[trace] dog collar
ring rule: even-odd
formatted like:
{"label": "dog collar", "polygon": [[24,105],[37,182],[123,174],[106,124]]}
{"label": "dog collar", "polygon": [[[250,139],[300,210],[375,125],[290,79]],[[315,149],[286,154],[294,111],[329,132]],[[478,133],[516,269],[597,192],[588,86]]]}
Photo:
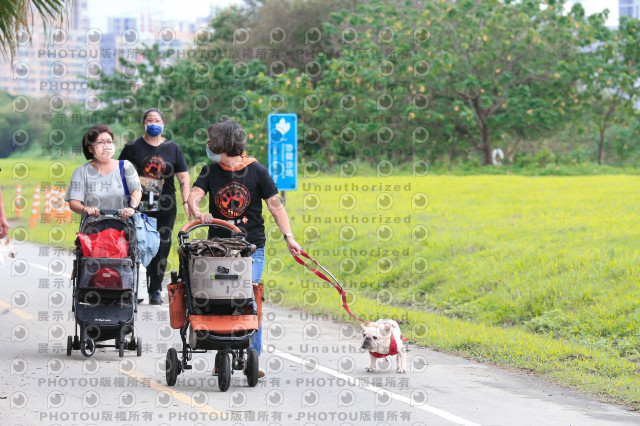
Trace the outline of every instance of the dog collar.
{"label": "dog collar", "polygon": [[390,337],[391,338],[390,343],[389,353],[385,354],[381,354],[376,352],[370,352],[370,354],[377,358],[384,358],[388,356],[398,355],[397,354],[397,343],[393,334],[393,332]]}

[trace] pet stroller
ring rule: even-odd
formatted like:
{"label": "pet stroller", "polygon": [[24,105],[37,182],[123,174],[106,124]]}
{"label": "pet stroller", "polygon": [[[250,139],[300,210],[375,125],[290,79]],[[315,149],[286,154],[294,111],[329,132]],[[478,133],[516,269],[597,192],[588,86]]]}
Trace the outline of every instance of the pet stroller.
{"label": "pet stroller", "polygon": [[[119,352],[120,357],[124,357],[124,350],[137,351],[137,356],[141,356],[142,347],[140,336],[136,339],[134,333],[134,316],[137,311],[137,299],[138,277],[140,261],[137,256],[136,247],[136,230],[132,221],[120,219],[116,210],[104,210],[96,220],[85,220],[81,225],[76,244],[72,276],[73,288],[72,310],[75,317],[75,336],[68,336],[67,345],[67,355],[71,355],[72,350],[80,350],[85,357],[93,356],[96,348],[114,346]],[[97,344],[109,340],[114,340],[115,344]]]}
{"label": "pet stroller", "polygon": [[[179,330],[182,345],[180,361],[175,348],[170,348],[167,353],[165,366],[167,385],[175,385],[178,374],[193,367],[187,363],[192,359],[192,353],[205,353],[209,350],[216,350],[214,375],[217,373],[219,390],[228,391],[233,371],[241,370],[247,378],[249,387],[257,385],[259,364],[256,349],[249,349],[251,338],[260,328],[263,285],[252,281],[252,255],[257,248],[242,238],[240,228],[216,218],[213,224],[204,224],[199,221],[188,223],[178,233],[179,244],[179,272],[171,272],[172,283],[168,285],[171,327]],[[231,232],[231,237],[188,241],[189,232],[204,226],[223,228]],[[255,305],[252,299],[255,294]]]}

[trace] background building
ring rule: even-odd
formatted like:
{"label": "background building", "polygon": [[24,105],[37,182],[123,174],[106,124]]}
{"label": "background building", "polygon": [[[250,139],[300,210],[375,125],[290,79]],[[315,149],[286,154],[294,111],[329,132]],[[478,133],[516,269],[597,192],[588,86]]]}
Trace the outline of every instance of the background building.
{"label": "background building", "polygon": [[163,52],[170,49],[182,51],[178,57],[185,58],[184,51],[194,46],[194,31],[208,25],[208,18],[197,19],[193,22],[175,19],[163,20],[161,14],[147,11],[153,10],[153,4],[147,0],[140,0],[139,9],[145,11],[139,14],[129,12],[124,16],[106,16],[106,28],[92,27],[88,14],[88,0],[78,0],[72,11],[68,26],[49,30],[46,35],[41,25],[35,23],[31,44],[26,36],[17,50],[13,65],[5,58],[0,58],[0,90],[15,96],[23,95],[35,98],[50,97],[57,95],[63,96],[68,102],[83,103],[96,93],[88,89],[87,79],[98,78],[101,73],[110,75],[120,66],[118,58],[123,57],[128,61],[140,63],[144,58],[138,51],[157,42]]}
{"label": "background building", "polygon": [[638,19],[640,16],[640,0],[619,0],[619,17],[626,16]]}
{"label": "background building", "polygon": [[57,95],[61,95],[70,102],[80,102],[86,98],[86,82],[79,77],[87,75],[88,69],[96,70],[92,67],[99,59],[99,45],[92,40],[87,11],[87,0],[78,0],[66,26],[50,28],[47,34],[39,23],[34,23],[31,43],[29,43],[25,33],[24,41],[19,46],[12,66],[7,58],[0,58],[0,89],[14,95],[24,95],[36,98]]}

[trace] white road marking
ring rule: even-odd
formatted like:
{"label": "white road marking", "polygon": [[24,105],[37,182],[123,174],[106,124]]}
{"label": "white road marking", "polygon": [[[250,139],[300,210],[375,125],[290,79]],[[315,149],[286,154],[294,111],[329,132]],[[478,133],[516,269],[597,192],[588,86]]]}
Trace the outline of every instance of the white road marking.
{"label": "white road marking", "polygon": [[62,276],[66,278],[71,279],[71,275],[69,274],[64,273],[58,274],[53,273],[48,267],[40,265],[36,263],[29,263],[29,265],[47,272],[54,275]]}
{"label": "white road marking", "polygon": [[[386,389],[371,385],[351,376],[345,374],[333,369],[320,365],[312,365],[307,361],[296,356],[279,350],[274,350],[273,354],[280,357],[297,363],[304,366],[305,365],[337,378],[342,379],[352,385],[375,393],[380,392],[385,392],[393,399],[413,407],[458,424],[468,426],[481,426],[478,424],[427,404],[413,404],[410,398],[390,391]],[[177,399],[185,403],[190,403],[187,400],[189,397],[174,390],[154,383],[151,387],[171,394]],[[38,264],[32,263],[31,265],[39,269],[50,272],[49,268]],[[146,376],[135,374],[128,374],[137,380],[141,381]],[[221,413],[210,407],[206,407],[206,409],[201,411]],[[161,310],[169,310],[168,306],[154,306]],[[72,277],[68,274],[59,274],[70,279]],[[162,294],[166,296],[166,289]]]}
{"label": "white road marking", "polygon": [[20,309],[13,307],[9,304],[0,300],[0,308],[3,308],[23,319],[29,320],[33,319],[33,316],[26,312]]}
{"label": "white road marking", "polygon": [[418,405],[412,403],[410,398],[364,382],[356,378],[324,366],[312,364],[308,361],[282,351],[274,350],[273,354],[280,357],[297,363],[301,365],[307,365],[318,370],[337,378],[342,379],[352,385],[375,393],[383,391],[397,401],[404,403],[414,408],[422,410],[460,425],[473,426],[481,426],[469,420],[457,416],[440,409],[431,406],[427,404]]}

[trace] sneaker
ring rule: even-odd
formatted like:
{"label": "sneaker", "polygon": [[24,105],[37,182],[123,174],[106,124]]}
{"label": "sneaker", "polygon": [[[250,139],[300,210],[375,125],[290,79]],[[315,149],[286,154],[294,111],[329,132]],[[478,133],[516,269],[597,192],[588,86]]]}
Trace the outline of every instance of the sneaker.
{"label": "sneaker", "polygon": [[161,296],[160,291],[156,291],[152,293],[151,292],[149,299],[150,299],[149,302],[150,305],[160,305],[163,303],[162,300]]}
{"label": "sneaker", "polygon": [[265,375],[265,371],[261,368],[259,368],[258,373],[258,378],[263,378]]}

